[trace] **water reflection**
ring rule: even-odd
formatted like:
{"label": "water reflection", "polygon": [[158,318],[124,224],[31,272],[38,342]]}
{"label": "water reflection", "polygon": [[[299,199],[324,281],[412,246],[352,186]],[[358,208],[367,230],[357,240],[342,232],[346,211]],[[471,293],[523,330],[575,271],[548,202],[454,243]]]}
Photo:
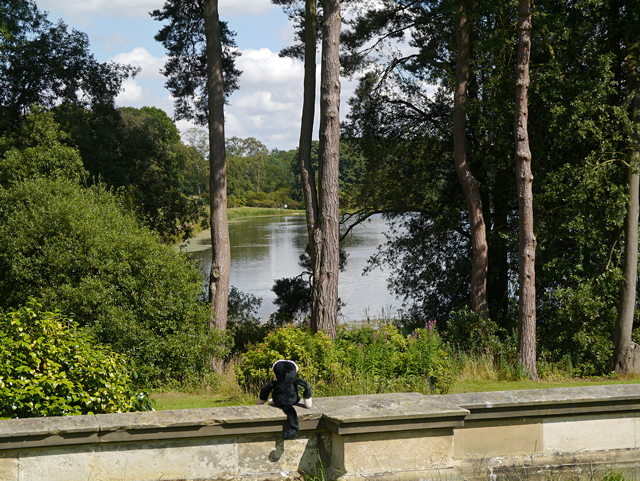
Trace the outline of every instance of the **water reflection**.
{"label": "water reflection", "polygon": [[[304,216],[294,216],[241,218],[230,222],[229,227],[231,246],[231,284],[242,291],[263,298],[263,304],[259,312],[260,318],[265,318],[277,309],[273,304],[275,296],[271,290],[275,279],[297,276],[302,271],[297,262],[307,243],[306,223]],[[372,317],[380,315],[383,310],[387,313],[396,309],[401,304],[388,292],[385,272],[377,270],[365,276],[361,276],[367,260],[375,251],[378,245],[385,241],[384,233],[388,228],[384,220],[379,216],[356,227],[343,242],[343,246],[349,255],[346,270],[339,275],[339,296],[347,305],[341,310],[344,321],[358,321],[368,315]],[[202,271],[208,274],[211,264],[211,247],[209,231],[204,231],[188,243],[187,248],[195,256]]]}

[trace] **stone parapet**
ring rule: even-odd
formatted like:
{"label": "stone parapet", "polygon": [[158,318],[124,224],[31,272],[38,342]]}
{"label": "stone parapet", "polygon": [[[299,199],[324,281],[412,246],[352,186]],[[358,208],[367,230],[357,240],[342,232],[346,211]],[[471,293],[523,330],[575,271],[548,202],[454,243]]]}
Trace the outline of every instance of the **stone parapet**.
{"label": "stone parapet", "polygon": [[605,469],[621,468],[640,476],[640,385],[612,385],[606,386],[430,396],[413,393],[317,398],[312,409],[297,408],[301,429],[297,439],[284,441],[280,435],[287,429],[286,416],[279,409],[265,405],[118,414],[4,420],[0,422],[0,480],[93,481],[130,480],[258,480],[299,478],[301,473],[317,473],[346,480],[369,478],[406,480],[483,477],[488,474],[513,475],[514,470],[525,470],[529,475],[581,468],[581,463]]}

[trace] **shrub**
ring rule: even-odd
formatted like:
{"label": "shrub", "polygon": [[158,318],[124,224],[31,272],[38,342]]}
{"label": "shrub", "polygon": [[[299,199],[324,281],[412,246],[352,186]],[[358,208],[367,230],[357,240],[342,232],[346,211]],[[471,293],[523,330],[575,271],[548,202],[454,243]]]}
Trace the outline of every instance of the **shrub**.
{"label": "shrub", "polygon": [[310,330],[303,328],[296,328],[291,325],[268,333],[263,342],[256,345],[250,350],[243,354],[243,363],[237,366],[237,375],[239,383],[250,389],[259,387],[273,378],[271,368],[274,362],[280,359],[285,359],[295,361],[300,368],[299,376],[312,384],[317,380],[326,380],[332,378],[332,372],[338,368],[337,361],[337,352],[331,339],[324,333],[311,334]]}
{"label": "shrub", "polygon": [[401,384],[415,385],[415,378],[426,380],[431,392],[444,394],[449,391],[455,379],[452,361],[434,325],[430,324],[423,329],[418,329],[405,338],[396,327],[390,324],[385,324],[376,330],[370,325],[351,330],[341,329],[336,339],[336,343],[344,368],[379,381],[384,380],[400,380]]}
{"label": "shrub", "polygon": [[454,374],[451,360],[443,345],[441,338],[433,327],[416,331],[406,339],[393,325],[385,325],[376,330],[370,324],[357,329],[339,329],[335,343],[323,333],[312,334],[308,329],[290,325],[269,333],[262,342],[243,355],[244,362],[237,367],[238,379],[246,388],[255,389],[272,379],[271,366],[278,359],[293,359],[300,367],[300,377],[309,382],[316,395],[336,395],[359,394],[393,391],[421,391],[435,393],[447,393],[454,382]]}
{"label": "shrub", "polygon": [[476,313],[466,306],[465,308],[455,312],[452,312],[448,322],[445,337],[450,343],[455,345],[464,351],[472,353],[498,352],[500,349],[499,328],[495,322]]}
{"label": "shrub", "polygon": [[43,304],[66,313],[73,313],[73,317],[80,325],[89,328],[99,341],[110,345],[117,351],[135,360],[142,384],[157,385],[194,376],[206,369],[212,356],[223,356],[224,339],[218,331],[208,332],[209,307],[198,300],[201,290],[202,277],[194,263],[187,256],[162,243],[159,236],[139,226],[133,216],[122,211],[116,197],[99,187],[86,189],[65,180],[32,179],[19,184],[8,190],[0,190],[0,309],[14,309],[26,303],[29,297],[37,297]]}
{"label": "shrub", "polygon": [[138,411],[152,409],[147,393],[138,392],[133,388],[132,372],[126,364],[125,358],[100,345],[75,322],[56,313],[43,311],[39,304],[31,303],[26,307],[0,316],[0,334],[2,338],[0,345],[0,417],[31,417]]}
{"label": "shrub", "polygon": [[37,105],[33,105],[30,111],[20,122],[16,131],[9,131],[0,137],[0,185],[7,186],[17,183],[25,179],[35,177],[66,178],[76,182],[81,182],[87,178],[87,173],[84,168],[80,155],[76,149],[65,145],[68,135],[61,131],[51,112],[47,112]]}
{"label": "shrub", "polygon": [[579,376],[601,375],[610,372],[609,363],[613,353],[612,333],[615,325],[621,280],[620,269],[612,269],[587,282],[582,283],[572,288],[558,289],[546,295],[541,307],[540,317],[548,321],[539,323],[538,330],[541,345],[539,352],[545,351],[549,360],[556,363],[568,359],[573,367],[573,374]]}
{"label": "shrub", "polygon": [[260,342],[268,333],[274,326],[270,324],[264,324],[257,316],[257,312],[262,303],[262,299],[250,294],[242,292],[233,285],[229,291],[227,333],[234,340],[233,349],[230,356],[246,351],[249,345]]}

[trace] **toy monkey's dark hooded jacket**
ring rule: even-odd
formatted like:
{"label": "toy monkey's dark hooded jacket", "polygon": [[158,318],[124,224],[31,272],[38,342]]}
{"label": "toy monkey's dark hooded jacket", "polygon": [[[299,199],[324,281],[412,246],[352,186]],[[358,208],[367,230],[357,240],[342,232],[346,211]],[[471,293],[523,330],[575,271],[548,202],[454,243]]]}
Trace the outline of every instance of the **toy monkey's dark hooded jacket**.
{"label": "toy monkey's dark hooded jacket", "polygon": [[274,363],[272,369],[276,377],[276,381],[270,382],[261,389],[257,404],[262,404],[268,400],[269,395],[273,390],[272,399],[274,405],[282,409],[285,414],[290,425],[290,429],[284,433],[283,438],[288,439],[295,437],[299,430],[299,426],[297,414],[293,405],[299,402],[298,385],[304,389],[303,395],[305,407],[310,408],[312,404],[311,395],[311,390],[307,382],[300,379],[296,379],[298,368],[294,361],[280,360]]}

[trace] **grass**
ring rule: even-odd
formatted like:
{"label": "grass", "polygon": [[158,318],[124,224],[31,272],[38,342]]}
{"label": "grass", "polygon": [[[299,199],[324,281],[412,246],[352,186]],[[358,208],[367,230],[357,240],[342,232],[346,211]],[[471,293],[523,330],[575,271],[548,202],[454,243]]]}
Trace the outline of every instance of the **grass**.
{"label": "grass", "polygon": [[523,380],[510,381],[488,380],[458,380],[450,393],[482,392],[518,390],[554,388],[620,384],[635,384],[640,383],[640,377],[632,378],[615,377],[613,378],[573,379],[569,378],[562,380],[546,380],[532,381],[527,379]]}
{"label": "grass", "polygon": [[[455,383],[450,393],[484,392],[569,387],[621,384],[640,384],[640,375],[632,376],[613,375],[613,376],[590,378],[574,378],[558,374],[536,381],[525,379],[500,379],[501,374],[489,360],[483,357],[469,357],[461,362]],[[204,408],[255,404],[256,396],[245,392],[238,386],[233,367],[240,360],[236,358],[229,362],[223,375],[214,383],[207,383],[180,390],[160,390],[153,392],[151,396],[156,410],[166,410]],[[354,395],[359,393],[353,390],[368,388],[361,383],[354,380],[346,386],[335,387],[335,392],[325,389],[325,395]],[[418,388],[411,391],[422,391]]]}
{"label": "grass", "polygon": [[[483,392],[517,390],[568,387],[620,384],[631,384],[640,383],[640,377],[631,379],[625,378],[606,379],[602,378],[567,380],[563,381],[551,380],[531,381],[527,380],[515,381],[497,381],[473,380],[457,381],[450,393]],[[239,395],[227,395],[201,389],[187,392],[167,391],[152,392],[152,398],[155,402],[155,410],[167,410],[217,407],[254,404],[256,397],[247,394]]]}
{"label": "grass", "polygon": [[227,211],[227,216],[229,220],[245,217],[270,216],[295,215],[302,215],[306,212],[303,210],[283,209],[271,208],[249,207],[239,207],[235,208],[229,208]]}

